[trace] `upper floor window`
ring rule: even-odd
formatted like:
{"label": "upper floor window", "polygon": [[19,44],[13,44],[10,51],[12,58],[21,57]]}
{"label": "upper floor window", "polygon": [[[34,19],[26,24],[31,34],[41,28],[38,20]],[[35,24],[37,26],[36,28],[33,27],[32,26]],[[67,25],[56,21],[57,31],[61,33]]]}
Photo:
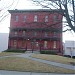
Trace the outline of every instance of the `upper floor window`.
{"label": "upper floor window", "polygon": [[54,37],[57,37],[57,32],[54,32]]}
{"label": "upper floor window", "polygon": [[15,30],[14,35],[17,36],[17,31],[16,32]]}
{"label": "upper floor window", "polygon": [[24,16],[24,22],[26,22],[26,16]]}
{"label": "upper floor window", "polygon": [[15,17],[16,22],[18,22],[18,16]]}
{"label": "upper floor window", "polygon": [[37,34],[35,31],[33,35],[36,36]]}
{"label": "upper floor window", "polygon": [[55,23],[57,20],[58,22],[58,15],[54,15],[53,19]]}
{"label": "upper floor window", "polygon": [[37,15],[35,15],[34,18],[34,22],[37,22]]}
{"label": "upper floor window", "polygon": [[48,22],[48,16],[45,16],[45,22]]}
{"label": "upper floor window", "polygon": [[48,35],[47,31],[46,33],[45,31],[45,37],[49,36]]}
{"label": "upper floor window", "polygon": [[23,31],[23,35],[25,35],[26,31]]}

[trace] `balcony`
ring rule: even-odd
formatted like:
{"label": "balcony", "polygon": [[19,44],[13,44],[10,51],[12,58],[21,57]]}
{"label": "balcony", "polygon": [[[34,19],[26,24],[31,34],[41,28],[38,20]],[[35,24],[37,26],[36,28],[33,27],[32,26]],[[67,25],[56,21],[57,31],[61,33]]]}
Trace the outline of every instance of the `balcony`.
{"label": "balcony", "polygon": [[46,36],[42,35],[41,37],[41,34],[37,36],[29,35],[25,36],[27,35],[14,35],[10,34],[9,37],[11,39],[33,39],[40,40],[38,39],[45,40],[60,40],[60,37],[56,36],[58,37],[54,36]]}
{"label": "balcony", "polygon": [[22,30],[29,31],[33,31],[31,30],[36,31],[46,31],[57,32],[61,32],[61,28],[54,28],[50,27],[52,28],[42,27],[12,27],[14,28],[10,28],[10,30],[15,31],[20,31],[18,30],[24,31]]}

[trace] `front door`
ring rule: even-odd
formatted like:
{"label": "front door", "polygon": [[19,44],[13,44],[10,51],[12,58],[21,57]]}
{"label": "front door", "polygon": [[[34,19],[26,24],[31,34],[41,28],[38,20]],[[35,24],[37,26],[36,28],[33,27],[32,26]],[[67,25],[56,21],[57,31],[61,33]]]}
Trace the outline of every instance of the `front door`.
{"label": "front door", "polygon": [[35,51],[39,50],[39,43],[35,41],[36,42],[31,42],[31,48],[34,52]]}

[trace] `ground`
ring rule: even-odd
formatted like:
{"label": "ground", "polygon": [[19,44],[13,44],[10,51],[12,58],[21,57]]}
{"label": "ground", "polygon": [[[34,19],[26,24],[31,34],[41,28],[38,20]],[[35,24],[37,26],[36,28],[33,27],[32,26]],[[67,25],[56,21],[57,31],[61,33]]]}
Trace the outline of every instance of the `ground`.
{"label": "ground", "polygon": [[[17,57],[15,55],[17,54],[13,53],[9,54],[11,53],[2,53],[4,54],[0,53],[0,57],[4,56],[8,55],[6,56],[14,55],[15,57],[8,57],[4,58],[6,57],[0,58],[0,70],[11,70],[20,71],[24,71],[37,72],[43,72],[56,73],[69,73],[67,74],[71,73],[75,73],[75,71],[73,70],[63,68],[50,65],[39,62],[35,61],[25,58],[21,57]],[[33,54],[32,57],[42,56],[40,55],[42,54],[35,54],[37,55]],[[44,58],[46,55],[43,55]],[[60,56],[57,57],[60,58]],[[67,60],[69,59],[67,58],[66,58]],[[49,54],[49,56],[50,56],[50,55]],[[63,59],[62,58],[62,60],[63,60]],[[67,63],[66,62],[66,64],[67,64]]]}
{"label": "ground", "polygon": [[33,54],[32,57],[42,59],[51,61],[61,63],[66,64],[70,64],[70,66],[72,62],[75,63],[75,59],[62,56],[56,55],[52,55],[40,54]]}

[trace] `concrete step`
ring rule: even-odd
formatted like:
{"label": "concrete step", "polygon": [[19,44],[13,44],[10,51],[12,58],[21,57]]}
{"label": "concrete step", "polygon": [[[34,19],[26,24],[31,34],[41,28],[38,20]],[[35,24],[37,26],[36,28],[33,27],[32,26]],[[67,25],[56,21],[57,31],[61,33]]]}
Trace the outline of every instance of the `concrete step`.
{"label": "concrete step", "polygon": [[[38,51],[33,51],[33,53],[40,54],[40,52]],[[32,51],[27,51],[24,53],[32,53]]]}
{"label": "concrete step", "polygon": [[63,56],[63,54],[61,53],[57,53],[57,55]]}

